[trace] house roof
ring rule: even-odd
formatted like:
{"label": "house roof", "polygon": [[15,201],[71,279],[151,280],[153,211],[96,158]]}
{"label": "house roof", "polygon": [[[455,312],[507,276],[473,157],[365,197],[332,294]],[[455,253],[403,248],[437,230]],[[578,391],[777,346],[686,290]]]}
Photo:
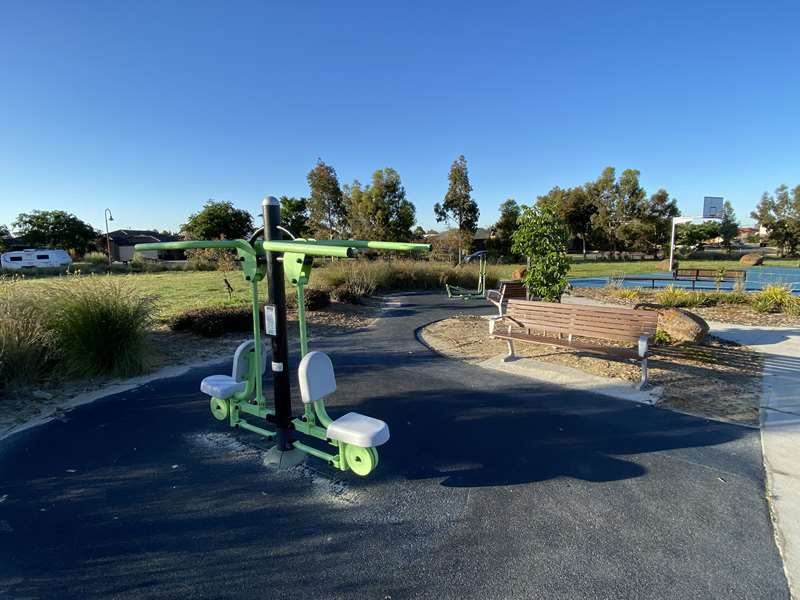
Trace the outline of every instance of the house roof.
{"label": "house roof", "polygon": [[181,239],[176,236],[165,234],[152,230],[121,230],[110,231],[107,235],[119,246],[134,245],[140,243],[164,242],[175,241]]}

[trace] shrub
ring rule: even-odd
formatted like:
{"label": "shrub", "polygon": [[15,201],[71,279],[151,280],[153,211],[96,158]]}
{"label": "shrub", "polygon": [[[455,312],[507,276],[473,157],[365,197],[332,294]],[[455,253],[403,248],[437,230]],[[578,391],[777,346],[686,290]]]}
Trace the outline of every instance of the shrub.
{"label": "shrub", "polygon": [[712,305],[715,303],[712,296],[702,292],[692,291],[670,285],[656,293],[656,301],[662,305],[672,307],[695,307]]}
{"label": "shrub", "polygon": [[657,328],[654,338],[656,345],[668,345],[672,343],[672,339],[670,335],[665,331]]}
{"label": "shrub", "polygon": [[142,372],[145,367],[145,334],[152,321],[155,310],[154,300],[126,286],[121,282],[100,276],[85,277],[72,276],[41,287],[45,298],[47,328],[52,332],[58,349],[60,366],[68,373],[88,375],[105,373],[119,375],[129,375]]}
{"label": "shrub", "polygon": [[791,290],[788,286],[776,284],[766,285],[761,291],[753,294],[752,305],[753,309],[759,312],[766,313],[784,312],[794,315],[800,314],[800,298],[793,295]]}
{"label": "shrub", "polygon": [[16,387],[21,384],[32,384],[44,379],[51,370],[56,356],[56,346],[53,334],[45,325],[45,312],[40,289],[29,285],[21,285],[17,278],[0,278],[0,390]]}
{"label": "shrub", "polygon": [[326,290],[310,288],[304,288],[304,301],[306,309],[310,311],[319,310],[326,307],[330,304],[331,298],[330,293]]}
{"label": "shrub", "polygon": [[[175,317],[170,321],[169,325],[173,330],[191,332],[206,337],[217,337],[229,332],[245,332],[252,331],[253,325],[252,308],[249,304],[245,306],[225,307],[209,307],[189,310]],[[263,327],[263,311],[259,309],[260,320]]]}
{"label": "shrub", "polygon": [[108,256],[104,252],[90,252],[85,254],[82,261],[96,266],[109,264]]}
{"label": "shrub", "polygon": [[[372,294],[377,290],[442,289],[446,283],[467,288],[476,288],[478,284],[478,265],[465,265],[454,267],[445,263],[409,260],[371,260],[358,259],[334,262],[312,272],[313,281],[315,286],[331,290],[332,297],[336,300],[334,289],[342,287],[336,292],[356,297]],[[496,286],[499,279],[500,269],[491,265],[487,270],[486,282],[488,288]]]}
{"label": "shrub", "polygon": [[613,296],[621,299],[634,300],[639,298],[641,294],[640,290],[633,288],[619,288],[613,287],[609,289],[609,293]]}
{"label": "shrub", "polygon": [[517,222],[517,228],[513,234],[512,252],[530,258],[530,265],[523,280],[531,295],[539,297],[546,301],[559,301],[568,283],[566,277],[571,265],[565,250],[569,240],[568,229],[552,208],[547,205],[536,205],[532,207],[524,206]]}

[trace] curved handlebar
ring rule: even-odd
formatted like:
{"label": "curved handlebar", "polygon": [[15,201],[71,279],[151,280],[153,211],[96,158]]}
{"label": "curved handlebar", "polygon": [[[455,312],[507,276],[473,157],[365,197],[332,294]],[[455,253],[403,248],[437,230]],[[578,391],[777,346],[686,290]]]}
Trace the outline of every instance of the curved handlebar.
{"label": "curved handlebar", "polygon": [[162,250],[180,250],[210,248],[219,248],[236,249],[246,254],[255,256],[259,251],[286,252],[293,252],[319,256],[349,258],[355,256],[357,252],[355,248],[347,246],[328,246],[292,241],[272,241],[266,242],[261,240],[255,241],[253,245],[243,240],[192,240],[184,241],[136,244],[134,248],[137,251]]}

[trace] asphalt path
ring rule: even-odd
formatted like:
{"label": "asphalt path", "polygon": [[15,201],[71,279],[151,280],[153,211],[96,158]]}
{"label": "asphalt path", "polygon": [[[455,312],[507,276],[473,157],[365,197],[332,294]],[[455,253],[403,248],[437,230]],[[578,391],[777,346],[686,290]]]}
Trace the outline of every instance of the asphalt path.
{"label": "asphalt path", "polygon": [[327,405],[334,416],[351,409],[385,420],[392,431],[376,472],[367,478],[337,472],[315,459],[298,469],[280,472],[262,464],[264,445],[256,435],[232,429],[212,418],[198,383],[203,376],[229,370],[229,361],[112,396],[68,413],[68,417],[18,434],[0,443],[0,598],[199,598],[510,599],[789,598],[764,496],[764,477],[758,431],[601,396],[573,391],[447,359],[427,349],[417,338],[417,328],[460,310],[490,314],[480,303],[450,303],[442,295],[403,297],[406,306],[387,311],[374,327],[312,341],[311,347],[331,354],[340,387]]}

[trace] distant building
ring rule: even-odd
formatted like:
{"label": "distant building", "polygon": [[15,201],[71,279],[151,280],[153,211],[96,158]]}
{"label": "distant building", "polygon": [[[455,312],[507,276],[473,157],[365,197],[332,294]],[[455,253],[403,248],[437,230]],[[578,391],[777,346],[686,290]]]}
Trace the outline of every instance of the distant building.
{"label": "distant building", "polygon": [[[142,243],[149,243],[179,241],[180,237],[147,230],[117,230],[109,232],[110,252],[112,261],[129,262],[133,260],[134,254],[134,245]],[[140,253],[147,258],[165,260],[185,260],[185,253],[181,250],[160,250]],[[106,249],[106,236],[102,235],[97,241],[98,248]]]}

